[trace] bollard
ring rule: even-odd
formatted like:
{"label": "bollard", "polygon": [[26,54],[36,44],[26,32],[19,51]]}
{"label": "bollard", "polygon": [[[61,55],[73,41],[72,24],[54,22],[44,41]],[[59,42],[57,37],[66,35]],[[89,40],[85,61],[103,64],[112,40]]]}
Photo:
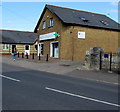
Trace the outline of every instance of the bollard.
{"label": "bollard", "polygon": [[26,57],[28,60],[28,53],[26,53]]}
{"label": "bollard", "polygon": [[48,55],[47,53],[46,61],[48,61]]}
{"label": "bollard", "polygon": [[22,53],[22,58],[24,58],[24,53]]}
{"label": "bollard", "polygon": [[34,52],[32,55],[32,59],[34,59]]}
{"label": "bollard", "polygon": [[39,54],[39,60],[41,60],[40,53]]}
{"label": "bollard", "polygon": [[99,68],[101,71],[102,67],[102,52],[100,50],[100,64]]}
{"label": "bollard", "polygon": [[19,51],[18,53],[18,59],[19,57]]}
{"label": "bollard", "polygon": [[109,71],[113,70],[111,69],[112,61],[112,53],[110,53],[110,67]]}

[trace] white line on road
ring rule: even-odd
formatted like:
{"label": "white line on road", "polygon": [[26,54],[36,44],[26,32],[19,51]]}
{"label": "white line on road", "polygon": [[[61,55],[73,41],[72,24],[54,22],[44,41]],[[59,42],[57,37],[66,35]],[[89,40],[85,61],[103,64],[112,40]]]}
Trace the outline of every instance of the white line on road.
{"label": "white line on road", "polygon": [[19,82],[21,81],[10,77],[9,77],[2,75],[0,75],[0,77],[1,77],[11,80]]}
{"label": "white line on road", "polygon": [[87,80],[85,79],[92,81],[94,81],[106,83],[110,84],[119,85],[119,83],[110,82],[101,80],[97,80],[89,78],[85,78],[79,77],[82,79]]}
{"label": "white line on road", "polygon": [[84,99],[86,99],[92,101],[101,103],[110,105],[118,107],[120,107],[120,105],[108,102],[100,100],[87,97],[79,95],[78,95],[71,93],[59,90],[47,87],[45,87],[45,89],[56,92],[68,95],[81,98]]}

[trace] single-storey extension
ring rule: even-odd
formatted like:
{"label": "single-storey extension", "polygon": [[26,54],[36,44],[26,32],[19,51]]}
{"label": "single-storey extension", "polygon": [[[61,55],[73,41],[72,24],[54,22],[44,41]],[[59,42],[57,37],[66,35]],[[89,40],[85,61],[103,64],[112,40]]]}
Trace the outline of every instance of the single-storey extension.
{"label": "single-storey extension", "polygon": [[0,33],[0,54],[4,55],[8,55],[14,52],[14,48],[18,48],[17,49],[19,53],[20,54],[24,53],[25,54],[27,53],[28,55],[33,54],[31,53],[37,54],[37,41],[38,37],[37,33],[22,31],[5,30],[4,30],[1,30]]}

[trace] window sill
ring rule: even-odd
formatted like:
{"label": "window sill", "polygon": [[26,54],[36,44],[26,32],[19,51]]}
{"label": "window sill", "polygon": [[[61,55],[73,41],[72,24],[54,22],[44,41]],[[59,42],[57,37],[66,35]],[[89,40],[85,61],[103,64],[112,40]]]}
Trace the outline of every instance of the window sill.
{"label": "window sill", "polygon": [[4,50],[10,50],[8,49],[1,49]]}
{"label": "window sill", "polygon": [[50,58],[57,59],[59,59],[59,57],[54,57],[50,56]]}
{"label": "window sill", "polygon": [[52,26],[47,27],[50,28],[54,26]]}

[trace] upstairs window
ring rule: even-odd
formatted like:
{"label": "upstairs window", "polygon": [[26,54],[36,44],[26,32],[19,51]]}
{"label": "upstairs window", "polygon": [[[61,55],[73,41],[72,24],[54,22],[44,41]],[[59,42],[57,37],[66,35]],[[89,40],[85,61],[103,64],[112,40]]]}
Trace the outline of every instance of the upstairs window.
{"label": "upstairs window", "polygon": [[54,24],[53,18],[50,18],[50,26],[53,26]]}
{"label": "upstairs window", "polygon": [[9,45],[7,44],[3,44],[3,50],[9,50]]}
{"label": "upstairs window", "polygon": [[46,27],[46,21],[43,21],[42,28],[43,29],[47,28]]}

